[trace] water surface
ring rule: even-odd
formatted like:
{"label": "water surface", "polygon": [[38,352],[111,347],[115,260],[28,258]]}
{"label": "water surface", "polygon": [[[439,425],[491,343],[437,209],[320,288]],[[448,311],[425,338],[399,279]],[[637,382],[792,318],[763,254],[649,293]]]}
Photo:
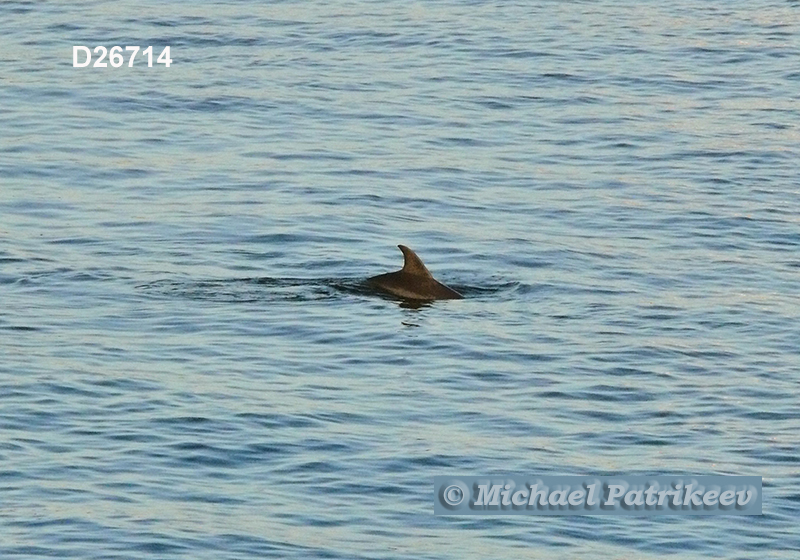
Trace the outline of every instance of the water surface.
{"label": "water surface", "polygon": [[[92,2],[5,2],[0,5],[0,552],[2,558],[343,558],[664,558],[793,558],[800,549],[798,459],[800,176],[800,29],[797,2],[295,2]],[[764,477],[764,516],[753,518],[434,518],[432,476],[448,474],[734,474]],[[400,242],[415,249],[436,277],[468,297],[411,308],[361,289],[362,279],[401,267]],[[72,68],[72,45],[171,46],[172,67]]]}

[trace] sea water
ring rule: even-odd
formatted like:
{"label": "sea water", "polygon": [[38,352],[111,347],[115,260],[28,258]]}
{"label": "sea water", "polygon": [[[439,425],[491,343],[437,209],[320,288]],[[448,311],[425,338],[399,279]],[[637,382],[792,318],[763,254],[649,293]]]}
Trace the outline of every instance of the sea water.
{"label": "sea water", "polygon": [[[0,3],[0,557],[18,559],[495,558],[795,558],[800,542],[800,3],[791,1],[342,1],[85,1]],[[747,475],[764,477],[762,517],[433,517],[433,476],[448,475]],[[400,242],[414,249],[437,278],[466,297],[412,307],[363,289],[364,278],[401,268]],[[142,56],[116,67],[73,67],[73,47],[153,46],[153,67]],[[169,67],[154,60],[169,45]]]}

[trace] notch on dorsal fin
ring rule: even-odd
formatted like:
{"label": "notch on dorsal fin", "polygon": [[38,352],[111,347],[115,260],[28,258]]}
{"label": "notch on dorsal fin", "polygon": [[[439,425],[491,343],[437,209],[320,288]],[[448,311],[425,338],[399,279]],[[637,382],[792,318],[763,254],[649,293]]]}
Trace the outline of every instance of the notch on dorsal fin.
{"label": "notch on dorsal fin", "polygon": [[398,245],[404,256],[404,265],[402,271],[409,274],[431,277],[430,273],[421,260],[411,249],[403,245]]}

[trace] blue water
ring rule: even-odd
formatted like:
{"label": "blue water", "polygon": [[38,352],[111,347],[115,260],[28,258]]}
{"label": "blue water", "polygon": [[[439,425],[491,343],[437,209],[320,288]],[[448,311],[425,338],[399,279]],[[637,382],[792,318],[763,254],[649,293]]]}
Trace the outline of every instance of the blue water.
{"label": "blue water", "polygon": [[[788,1],[384,2],[159,2],[0,2],[0,558],[161,559],[352,558],[797,558],[800,543],[800,3]],[[764,477],[763,517],[696,517],[434,518],[433,475],[454,474],[738,474]],[[411,308],[362,289],[363,278],[400,268],[399,242],[414,248],[435,275],[467,298]],[[172,65],[72,68],[72,45],[171,46]]]}

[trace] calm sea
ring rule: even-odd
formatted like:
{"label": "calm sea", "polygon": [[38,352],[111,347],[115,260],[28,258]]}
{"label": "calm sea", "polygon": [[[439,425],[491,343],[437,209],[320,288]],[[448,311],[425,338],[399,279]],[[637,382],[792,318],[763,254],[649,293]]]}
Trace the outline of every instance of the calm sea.
{"label": "calm sea", "polygon": [[[792,1],[292,1],[25,1],[0,2],[0,557],[16,559],[238,559],[797,558],[800,546],[800,2]],[[764,477],[762,517],[654,518],[591,517],[487,518],[433,517],[433,476],[499,474],[732,474]],[[467,297],[413,309],[362,289],[364,278],[400,268],[399,242],[414,248],[437,277]],[[139,53],[132,66],[73,68],[72,46],[154,46],[152,69]],[[169,45],[170,68],[154,60]]]}

